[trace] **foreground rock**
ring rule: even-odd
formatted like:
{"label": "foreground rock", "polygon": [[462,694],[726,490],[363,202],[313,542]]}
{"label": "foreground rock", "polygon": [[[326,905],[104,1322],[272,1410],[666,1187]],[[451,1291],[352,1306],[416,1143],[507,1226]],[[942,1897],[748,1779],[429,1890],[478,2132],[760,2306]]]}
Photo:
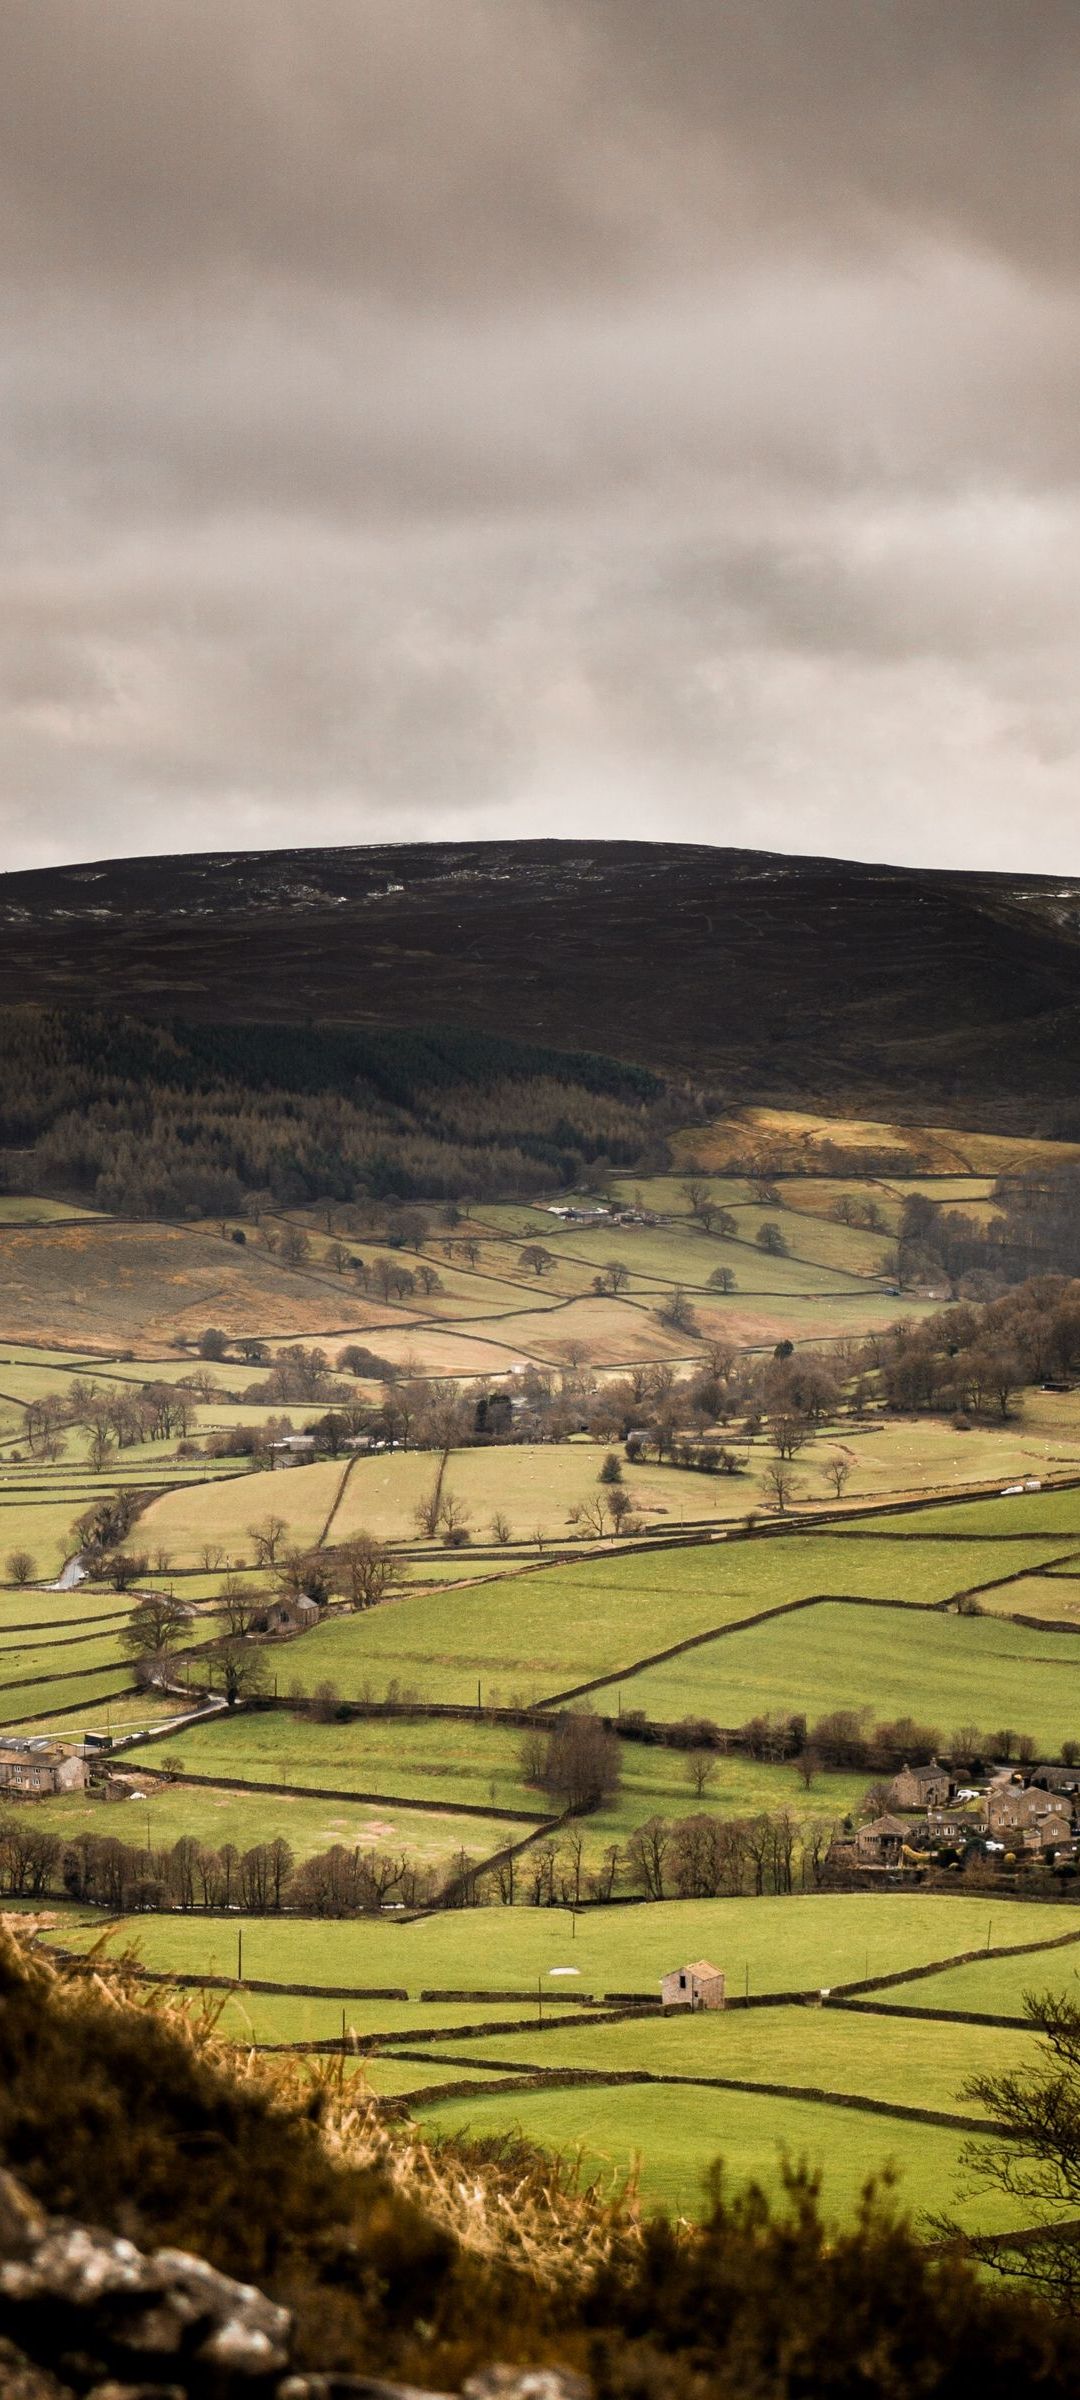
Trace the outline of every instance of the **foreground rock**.
{"label": "foreground rock", "polygon": [[[290,2371],[291,2316],[252,2286],[238,2283],[190,2253],[169,2248],[146,2255],[128,2240],[78,2222],[47,2216],[14,2178],[0,2169],[0,2392],[6,2400],[200,2400],[451,2400],[367,2377]],[[588,2388],[580,2378],[549,2368],[524,2370],[496,2365],[469,2379],[463,2400],[587,2400]]]}

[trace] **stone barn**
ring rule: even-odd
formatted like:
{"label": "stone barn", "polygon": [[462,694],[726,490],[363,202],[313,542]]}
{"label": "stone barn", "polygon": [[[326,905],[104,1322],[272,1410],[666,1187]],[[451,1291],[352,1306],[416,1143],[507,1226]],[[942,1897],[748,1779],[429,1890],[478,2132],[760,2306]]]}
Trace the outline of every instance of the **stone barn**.
{"label": "stone barn", "polygon": [[692,2011],[724,2009],[726,1994],[726,1981],[724,1973],[709,1962],[701,1960],[670,1972],[661,1979],[662,2005],[664,2009],[684,2009]]}

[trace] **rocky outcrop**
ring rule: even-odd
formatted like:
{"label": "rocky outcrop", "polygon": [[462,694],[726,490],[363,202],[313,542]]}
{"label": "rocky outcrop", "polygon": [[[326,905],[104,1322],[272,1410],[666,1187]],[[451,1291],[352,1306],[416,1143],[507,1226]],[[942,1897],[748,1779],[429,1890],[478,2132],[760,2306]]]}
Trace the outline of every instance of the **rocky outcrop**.
{"label": "rocky outcrop", "polygon": [[[291,2315],[253,2286],[238,2283],[193,2254],[170,2248],[146,2254],[125,2238],[74,2220],[48,2216],[14,2178],[0,2169],[0,2392],[5,2400],[451,2400],[363,2376],[301,2372],[291,2366]],[[553,2368],[525,2369],[495,2365],[473,2376],[464,2387],[464,2400],[589,2400],[583,2379]]]}

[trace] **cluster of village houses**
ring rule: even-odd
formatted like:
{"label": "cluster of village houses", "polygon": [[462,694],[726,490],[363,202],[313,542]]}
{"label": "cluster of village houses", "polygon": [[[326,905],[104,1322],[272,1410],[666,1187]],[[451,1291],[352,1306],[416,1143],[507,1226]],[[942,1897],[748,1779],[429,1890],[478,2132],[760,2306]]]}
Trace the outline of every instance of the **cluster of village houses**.
{"label": "cluster of village houses", "polygon": [[1068,1860],[1080,1855],[1080,1767],[1041,1765],[1023,1769],[1002,1765],[966,1782],[936,1760],[920,1767],[904,1766],[889,1785],[887,1810],[861,1825],[834,1845],[834,1862],[869,1872],[916,1866],[939,1852],[958,1852],[977,1846],[989,1854],[1036,1855]]}

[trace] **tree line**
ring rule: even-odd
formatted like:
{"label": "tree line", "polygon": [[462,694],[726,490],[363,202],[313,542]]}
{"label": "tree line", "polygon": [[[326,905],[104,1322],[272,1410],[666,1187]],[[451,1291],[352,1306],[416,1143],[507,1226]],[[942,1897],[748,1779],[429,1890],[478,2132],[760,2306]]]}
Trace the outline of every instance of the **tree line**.
{"label": "tree line", "polygon": [[39,1898],[60,1892],[73,1899],[125,1913],[142,1910],[216,1913],[233,1908],[249,1915],[292,1913],[337,1916],[377,1913],[391,1898],[411,1907],[438,1903],[442,1878],[407,1852],[334,1848],[297,1864],[290,1843],[279,1835],[242,1849],[228,1842],[216,1847],[185,1834],[170,1845],[136,1844],[115,1835],[85,1831],[69,1839],[35,1824],[30,1805],[0,1816],[0,1891],[9,1897]]}

